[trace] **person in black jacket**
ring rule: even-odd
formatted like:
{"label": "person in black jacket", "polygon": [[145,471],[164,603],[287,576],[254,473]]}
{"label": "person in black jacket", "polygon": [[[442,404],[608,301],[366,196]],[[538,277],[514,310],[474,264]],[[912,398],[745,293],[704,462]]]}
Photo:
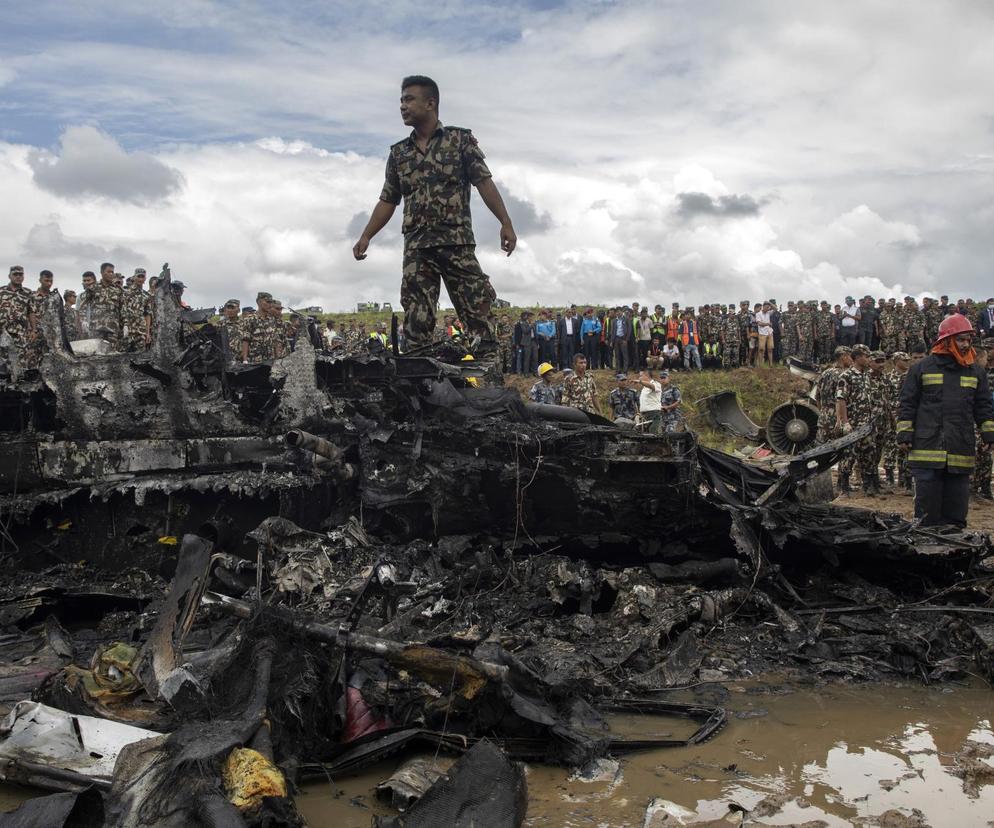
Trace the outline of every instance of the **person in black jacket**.
{"label": "person in black jacket", "polygon": [[955,314],[943,320],[932,353],[910,368],[901,389],[896,436],[899,447],[908,453],[908,464],[915,481],[915,515],[926,525],[950,524],[965,529],[969,502],[970,477],[976,463],[975,426],[978,430],[986,451],[994,441],[994,406],[986,373],[976,363],[972,342],[975,331],[966,316]]}
{"label": "person in black jacket", "polygon": [[562,318],[558,320],[558,325],[560,349],[560,365],[564,368],[572,365],[574,355],[582,351],[580,332],[582,321],[577,315],[575,306],[572,306],[565,311]]}

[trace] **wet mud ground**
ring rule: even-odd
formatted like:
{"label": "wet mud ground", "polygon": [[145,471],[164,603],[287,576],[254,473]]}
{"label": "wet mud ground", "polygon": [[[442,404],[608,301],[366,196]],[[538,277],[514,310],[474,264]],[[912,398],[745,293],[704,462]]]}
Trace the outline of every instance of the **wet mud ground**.
{"label": "wet mud ground", "polygon": [[[970,741],[994,745],[990,689],[984,686],[932,688],[910,686],[868,685],[855,687],[793,688],[772,683],[699,687],[697,698],[722,701],[731,712],[728,726],[709,742],[697,746],[636,754],[618,761],[602,759],[588,782],[559,767],[528,766],[529,806],[526,826],[642,826],[648,805],[654,800],[655,826],[679,824],[662,809],[684,814],[685,824],[721,818],[733,804],[753,811],[746,824],[789,825],[876,825],[884,812],[899,810],[908,820],[889,814],[888,825],[988,826],[994,818],[994,763],[989,784],[967,793],[963,780],[955,775],[964,745]],[[394,813],[375,798],[374,786],[394,771],[395,763],[387,762],[358,777],[308,786],[296,800],[312,828],[368,828],[374,814]],[[627,717],[612,722],[631,732],[665,731],[670,722]],[[682,734],[683,723],[674,722],[672,733]],[[696,698],[684,691],[682,700]]]}
{"label": "wet mud ground", "polygon": [[[841,506],[851,506],[898,514],[908,519],[914,517],[914,496],[897,491],[886,491],[879,497],[866,497],[860,492],[855,491],[850,494],[837,497],[834,503]],[[971,496],[967,521],[969,529],[994,534],[994,501]]]}
{"label": "wet mud ground", "polygon": [[[558,767],[528,765],[529,806],[526,826],[605,827],[707,824],[726,815],[731,805],[752,811],[745,824],[828,826],[862,825],[988,827],[994,817],[994,759],[975,761],[964,779],[964,745],[994,745],[990,689],[985,686],[929,688],[907,685],[797,687],[774,682],[714,684],[672,694],[673,700],[722,702],[729,710],[729,723],[713,740],[696,746],[635,754],[620,760],[603,759],[580,775]],[[397,762],[390,759],[354,777],[305,786],[296,801],[311,828],[369,828],[374,815],[396,813],[376,798],[375,786],[396,770]],[[684,735],[685,723],[637,717],[617,717],[611,723],[625,732]],[[44,793],[6,784],[0,787],[0,811],[10,810],[26,798]],[[648,810],[654,821],[644,822]]]}

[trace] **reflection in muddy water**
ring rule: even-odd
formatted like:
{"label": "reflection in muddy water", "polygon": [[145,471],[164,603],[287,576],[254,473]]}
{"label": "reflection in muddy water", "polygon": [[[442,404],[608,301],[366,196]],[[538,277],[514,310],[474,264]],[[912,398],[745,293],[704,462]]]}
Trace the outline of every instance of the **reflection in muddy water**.
{"label": "reflection in muddy water", "polygon": [[[976,795],[971,797],[956,772],[964,769],[963,746],[970,742],[994,746],[992,692],[987,688],[928,689],[881,686],[812,689],[765,685],[719,687],[717,700],[730,710],[729,725],[710,742],[694,747],[639,754],[618,760],[603,760],[578,772],[535,765],[528,768],[529,826],[642,826],[650,801],[656,818],[645,823],[648,828],[681,824],[672,815],[683,815],[686,825],[727,815],[730,804],[753,810],[747,824],[789,825],[821,820],[827,825],[878,824],[871,818],[894,808],[908,815],[916,808],[934,828],[987,826],[994,817],[994,759],[979,759],[967,775]],[[368,828],[374,814],[396,813],[376,799],[374,787],[396,770],[399,760],[379,764],[359,777],[306,786],[296,801],[312,828]],[[611,721],[617,729],[632,733],[683,736],[687,722],[627,717]],[[8,810],[36,791],[6,785],[0,788],[0,810]],[[715,692],[697,699],[715,700]]]}
{"label": "reflection in muddy water", "polygon": [[[968,741],[994,744],[991,721],[994,708],[990,689],[930,689],[875,686],[811,690],[765,686],[729,686],[725,702],[731,714],[728,726],[710,742],[699,746],[635,755],[614,763],[606,760],[578,775],[560,768],[529,767],[529,826],[642,826],[648,803],[655,799],[656,825],[679,825],[664,809],[675,815],[684,808],[686,823],[725,816],[732,802],[749,810],[772,794],[772,800],[749,819],[750,824],[788,825],[820,820],[828,825],[877,824],[868,818],[896,808],[908,815],[917,808],[931,826],[987,826],[994,817],[994,784],[979,787],[976,799],[965,794],[963,780],[954,775],[956,756]],[[377,801],[372,789],[396,767],[387,762],[362,776],[329,785],[310,785],[297,801],[313,828],[370,826],[373,813],[392,813]],[[639,733],[672,726],[673,735],[681,735],[684,724],[632,718],[614,722]]]}

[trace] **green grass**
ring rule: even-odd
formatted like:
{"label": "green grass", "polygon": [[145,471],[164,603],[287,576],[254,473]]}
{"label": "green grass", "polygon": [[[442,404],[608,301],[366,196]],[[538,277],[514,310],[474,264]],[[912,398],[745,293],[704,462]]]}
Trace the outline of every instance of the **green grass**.
{"label": "green grass", "polygon": [[[316,315],[322,322],[332,318],[338,328],[348,324],[349,320],[355,319],[357,323],[365,323],[367,330],[377,322],[385,322],[389,326],[391,314],[380,312],[375,313],[367,312],[362,313],[337,311]],[[497,317],[507,313],[512,323],[518,320],[523,309],[537,312],[540,307],[548,307],[536,305],[529,307],[513,307],[493,310]],[[440,308],[437,313],[440,322],[443,313],[454,313],[453,308]],[[393,310],[403,320],[403,310],[398,304]],[[577,304],[578,310],[582,311],[587,305]],[[601,307],[596,305],[590,306],[596,308]],[[555,307],[550,308],[555,311]]]}
{"label": "green grass", "polygon": [[[807,383],[791,376],[786,367],[721,370],[697,372],[671,372],[671,380],[681,391],[683,402],[682,410],[689,427],[697,433],[702,444],[728,451],[744,446],[747,442],[713,427],[708,418],[699,412],[695,404],[697,400],[724,390],[732,390],[737,393],[740,405],[747,415],[759,425],[764,425],[775,407],[807,391]],[[595,379],[602,412],[609,413],[608,394],[618,385],[612,370],[598,370],[591,372]],[[506,375],[505,384],[525,396],[537,377],[524,377],[516,375]]]}

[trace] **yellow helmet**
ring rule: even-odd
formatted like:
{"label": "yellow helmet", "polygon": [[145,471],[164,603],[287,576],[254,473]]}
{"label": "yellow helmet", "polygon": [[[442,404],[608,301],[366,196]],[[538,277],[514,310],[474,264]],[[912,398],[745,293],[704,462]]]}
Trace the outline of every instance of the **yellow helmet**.
{"label": "yellow helmet", "polygon": [[540,377],[551,371],[555,370],[554,366],[548,362],[542,362],[538,367],[537,372]]}
{"label": "yellow helmet", "polygon": [[[478,379],[474,377],[470,377],[466,379],[467,384],[474,387],[479,387]],[[461,361],[475,361],[473,354],[466,354]]]}

